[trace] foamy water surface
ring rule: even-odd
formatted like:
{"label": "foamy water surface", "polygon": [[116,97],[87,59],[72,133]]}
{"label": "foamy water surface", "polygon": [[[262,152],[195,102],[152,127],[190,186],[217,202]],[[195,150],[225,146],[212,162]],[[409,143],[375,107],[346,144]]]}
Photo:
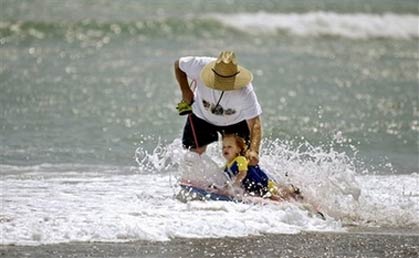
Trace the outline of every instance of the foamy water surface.
{"label": "foamy water surface", "polygon": [[[372,226],[376,227],[419,228],[419,178],[418,174],[387,176],[362,175],[357,172],[344,154],[315,150],[300,151],[294,150],[283,143],[273,141],[262,156],[261,165],[268,169],[270,174],[278,179],[297,184],[305,194],[307,202],[314,203],[327,214],[327,220],[322,220],[294,203],[266,204],[248,204],[218,201],[181,203],[174,197],[178,190],[177,181],[181,175],[179,166],[186,152],[179,147],[177,139],[173,144],[157,146],[151,154],[139,148],[136,152],[140,167],[125,167],[87,166],[71,164],[55,165],[46,164],[30,167],[2,166],[3,175],[2,181],[0,224],[3,244],[33,245],[74,241],[113,241],[150,240],[165,241],[175,237],[197,238],[212,237],[234,237],[256,235],[267,233],[297,233],[303,231],[345,231],[348,226]],[[211,146],[209,153],[217,163],[222,160],[216,155],[218,146]]]}

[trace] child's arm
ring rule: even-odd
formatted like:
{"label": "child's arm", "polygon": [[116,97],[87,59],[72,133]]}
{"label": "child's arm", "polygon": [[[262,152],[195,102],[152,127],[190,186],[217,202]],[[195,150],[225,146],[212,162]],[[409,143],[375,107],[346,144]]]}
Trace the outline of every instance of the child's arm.
{"label": "child's arm", "polygon": [[239,171],[233,183],[233,185],[237,187],[241,187],[241,184],[245,177],[246,177],[247,173],[247,169],[245,170],[243,170]]}
{"label": "child's arm", "polygon": [[233,185],[240,187],[242,182],[245,178],[247,176],[248,168],[248,160],[243,156],[238,156],[236,159],[238,170],[238,172],[235,178]]}

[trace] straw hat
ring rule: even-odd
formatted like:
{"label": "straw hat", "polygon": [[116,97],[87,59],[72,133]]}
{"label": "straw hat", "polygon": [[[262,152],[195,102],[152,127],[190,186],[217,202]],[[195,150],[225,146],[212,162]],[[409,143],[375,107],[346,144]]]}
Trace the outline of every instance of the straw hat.
{"label": "straw hat", "polygon": [[230,51],[222,51],[216,61],[209,62],[202,70],[200,76],[203,81],[207,87],[215,89],[224,91],[235,90],[242,88],[246,86],[252,81],[253,77],[252,73],[243,67],[239,66],[236,59],[234,52]]}

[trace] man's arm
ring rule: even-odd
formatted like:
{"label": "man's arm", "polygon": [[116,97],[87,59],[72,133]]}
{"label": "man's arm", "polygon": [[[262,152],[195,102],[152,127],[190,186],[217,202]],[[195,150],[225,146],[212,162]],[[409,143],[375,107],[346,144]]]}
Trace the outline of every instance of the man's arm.
{"label": "man's arm", "polygon": [[186,73],[181,70],[179,66],[179,60],[176,60],[174,67],[175,75],[181,91],[182,95],[182,99],[188,103],[189,104],[191,104],[193,102],[194,94],[190,87],[189,86],[187,77]]}
{"label": "man's arm", "polygon": [[259,153],[262,135],[262,123],[259,115],[253,118],[248,120],[247,121],[250,131],[250,145],[249,149],[246,154],[246,155],[249,160],[250,165],[256,165],[259,161]]}

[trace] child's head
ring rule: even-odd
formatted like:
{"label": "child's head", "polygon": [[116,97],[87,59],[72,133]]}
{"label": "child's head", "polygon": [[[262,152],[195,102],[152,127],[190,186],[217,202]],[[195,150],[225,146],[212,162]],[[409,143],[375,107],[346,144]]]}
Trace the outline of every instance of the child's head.
{"label": "child's head", "polygon": [[222,148],[223,156],[227,161],[231,161],[236,157],[240,155],[244,155],[245,154],[246,146],[245,140],[241,137],[235,134],[224,134],[222,140]]}

